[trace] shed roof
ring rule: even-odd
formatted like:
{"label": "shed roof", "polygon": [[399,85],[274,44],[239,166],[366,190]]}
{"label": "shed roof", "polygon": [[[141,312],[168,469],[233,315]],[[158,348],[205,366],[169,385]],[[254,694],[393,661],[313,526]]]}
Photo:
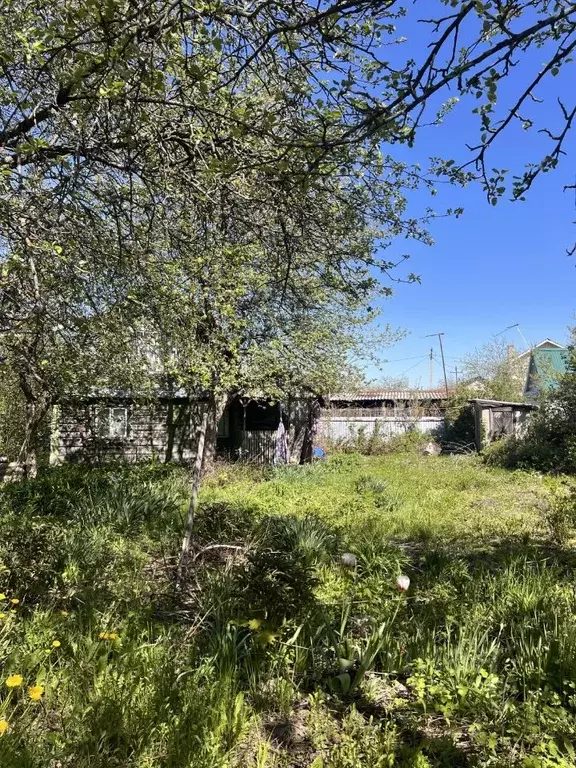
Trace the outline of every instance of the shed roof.
{"label": "shed roof", "polygon": [[492,407],[496,408],[502,406],[531,410],[538,408],[535,404],[523,402],[503,401],[494,400],[479,398],[474,398],[467,401],[472,404],[477,404],[481,406]]}
{"label": "shed roof", "polygon": [[348,401],[352,402],[389,400],[393,401],[400,400],[408,401],[431,400],[445,400],[448,396],[445,390],[413,390],[364,389],[351,392],[333,393],[328,397],[332,401]]}

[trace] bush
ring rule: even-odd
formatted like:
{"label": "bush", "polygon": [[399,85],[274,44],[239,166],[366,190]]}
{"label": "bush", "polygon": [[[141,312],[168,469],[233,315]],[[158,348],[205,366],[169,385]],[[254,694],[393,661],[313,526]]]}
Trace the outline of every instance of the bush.
{"label": "bush", "polygon": [[525,435],[520,439],[509,438],[485,449],[484,458],[489,465],[507,468],[535,469],[543,472],[576,474],[576,352],[571,351],[571,371],[562,376],[556,386],[542,396],[539,409],[532,417]]}
{"label": "bush", "polygon": [[473,444],[475,441],[475,421],[473,409],[468,400],[478,395],[475,392],[465,387],[460,387],[450,398],[447,405],[445,427],[445,439],[452,443],[458,443]]}
{"label": "bush", "polygon": [[576,487],[563,483],[560,487],[554,488],[551,492],[549,504],[544,507],[543,514],[543,518],[554,541],[558,544],[562,545],[566,544],[572,532],[576,526]]}

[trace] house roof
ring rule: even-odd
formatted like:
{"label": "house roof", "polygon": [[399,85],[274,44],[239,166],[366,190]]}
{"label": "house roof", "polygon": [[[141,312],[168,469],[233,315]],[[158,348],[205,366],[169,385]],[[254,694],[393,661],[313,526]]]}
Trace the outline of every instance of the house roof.
{"label": "house roof", "polygon": [[547,338],[545,339],[524,352],[518,355],[517,359],[521,359],[531,354],[532,352],[541,348],[545,345],[553,345],[553,348],[557,350],[564,350],[565,346],[551,339]]}
{"label": "house roof", "polygon": [[557,378],[569,371],[569,352],[565,349],[535,349],[532,354],[531,363],[528,377],[527,388],[530,389],[530,381],[534,375],[538,377],[538,389],[549,389],[554,387],[557,383]]}
{"label": "house roof", "polygon": [[366,389],[353,392],[333,393],[328,397],[332,401],[346,401],[355,402],[359,401],[402,400],[408,401],[431,400],[440,400],[447,399],[447,395],[445,390],[396,390],[374,389]]}

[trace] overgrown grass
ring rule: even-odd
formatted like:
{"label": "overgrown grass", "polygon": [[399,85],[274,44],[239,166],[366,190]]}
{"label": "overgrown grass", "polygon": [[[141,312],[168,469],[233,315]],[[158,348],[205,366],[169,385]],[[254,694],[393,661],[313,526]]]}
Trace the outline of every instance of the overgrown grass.
{"label": "overgrown grass", "polygon": [[[408,454],[364,458],[350,453],[307,467],[266,468],[224,467],[209,478],[202,492],[194,549],[182,588],[175,589],[175,568],[186,503],[187,479],[184,471],[157,466],[86,471],[69,467],[48,472],[36,481],[0,490],[0,731],[0,766],[13,768],[187,767],[350,768],[358,766],[574,766],[576,727],[576,601],[569,515],[556,526],[560,482],[525,473],[490,469],[471,457],[424,457]],[[399,593],[395,583],[400,573],[410,576],[410,589]]]}

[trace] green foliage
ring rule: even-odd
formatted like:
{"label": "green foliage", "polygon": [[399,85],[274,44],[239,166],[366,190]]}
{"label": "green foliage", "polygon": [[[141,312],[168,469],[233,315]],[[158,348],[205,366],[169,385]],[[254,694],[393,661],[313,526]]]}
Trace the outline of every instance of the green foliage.
{"label": "green foliage", "polygon": [[[342,453],[310,468],[258,471],[251,467],[216,468],[202,492],[192,567],[178,592],[173,591],[174,558],[178,551],[180,518],[186,503],[185,475],[177,469],[158,465],[93,469],[65,467],[44,472],[34,481],[0,487],[2,538],[0,549],[0,714],[10,728],[0,739],[0,762],[9,766],[41,768],[54,762],[88,768],[103,766],[279,766],[350,768],[359,764],[393,766],[465,765],[472,753],[478,765],[571,765],[576,733],[576,603],[568,574],[573,552],[560,546],[563,522],[573,505],[573,492],[550,480],[545,486],[537,475],[488,469],[471,457],[426,457],[400,452],[381,458]],[[357,566],[349,570],[340,561],[343,551],[356,554]],[[10,674],[23,675],[22,685],[10,690],[4,683]],[[395,588],[399,574],[411,576],[408,593]],[[43,688],[40,703],[29,698],[28,686]],[[558,535],[540,540],[543,523]],[[556,490],[557,503],[550,505],[548,486]],[[397,501],[383,512],[381,497]]]}
{"label": "green foliage", "polygon": [[532,415],[525,435],[520,438],[510,438],[488,447],[484,453],[488,464],[510,468],[518,467],[552,473],[576,474],[576,373],[573,372],[576,361],[575,353],[571,352],[571,371],[560,377],[557,385],[542,396],[538,411]]}
{"label": "green foliage", "polygon": [[402,433],[387,437],[383,436],[377,420],[371,433],[366,434],[366,428],[360,427],[351,437],[334,441],[327,441],[326,447],[329,453],[335,452],[356,453],[368,456],[381,456],[396,452],[407,453],[420,451],[434,436],[429,433],[423,433],[416,429],[409,427]]}
{"label": "green foliage", "polygon": [[544,520],[550,531],[551,536],[555,542],[561,545],[566,544],[576,528],[576,486],[565,484],[551,488],[550,498],[548,504],[544,506],[543,514]]}
{"label": "green foliage", "polygon": [[456,390],[449,398],[445,414],[446,422],[445,438],[448,442],[469,445],[475,444],[475,422],[474,411],[468,400],[478,396],[478,393],[467,386],[460,386]]}
{"label": "green foliage", "polygon": [[512,345],[511,349],[503,338],[495,338],[490,342],[466,355],[463,361],[464,390],[473,384],[471,397],[482,397],[488,399],[517,402],[523,400],[523,390],[525,382],[525,372],[522,367],[522,363],[517,361],[518,354]]}

